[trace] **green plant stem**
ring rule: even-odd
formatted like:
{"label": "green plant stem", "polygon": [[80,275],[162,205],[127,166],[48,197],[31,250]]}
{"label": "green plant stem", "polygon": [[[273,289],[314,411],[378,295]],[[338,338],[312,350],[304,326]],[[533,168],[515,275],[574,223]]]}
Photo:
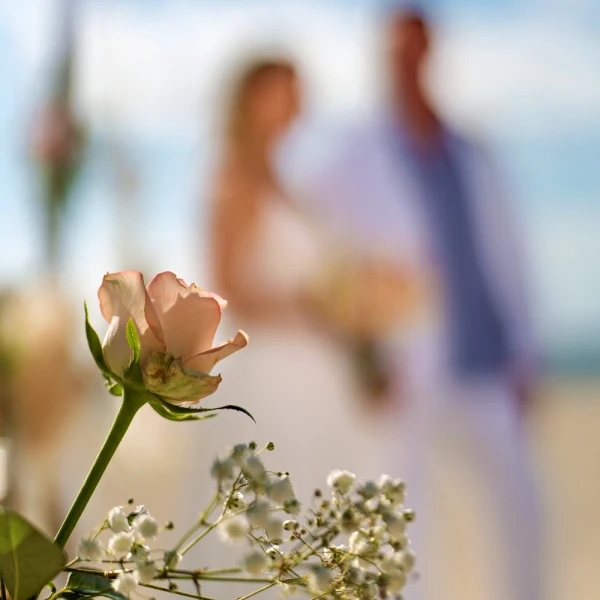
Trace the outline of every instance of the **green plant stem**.
{"label": "green plant stem", "polygon": [[146,393],[125,387],[124,390],[122,404],[105,441],[88,475],[70,509],[54,540],[61,547],[65,546],[80,518],[107,467],[137,412],[146,401]]}
{"label": "green plant stem", "polygon": [[234,582],[249,583],[268,583],[273,581],[273,578],[259,577],[237,577],[215,576],[210,576],[198,575],[195,579],[202,581]]}
{"label": "green plant stem", "polygon": [[238,600],[245,600],[265,591],[276,585],[276,582],[273,582],[246,595],[242,597],[238,598]]}
{"label": "green plant stem", "polygon": [[47,600],[57,600],[66,590],[67,592],[67,588],[63,588],[55,592],[46,599]]}
{"label": "green plant stem", "polygon": [[1,576],[0,579],[0,588],[1,600],[7,600],[7,596],[6,589],[5,585],[4,580]]}
{"label": "green plant stem", "polygon": [[196,521],[184,534],[173,550],[177,553],[185,543],[200,527],[204,525],[206,520],[210,515],[212,513],[218,502],[219,496],[219,492],[217,491],[207,506],[205,510],[201,513]]}
{"label": "green plant stem", "polygon": [[214,599],[198,595],[188,593],[177,590],[172,590],[159,586],[151,584],[141,583],[138,585],[148,588],[161,591],[178,595],[190,598],[194,598],[200,600],[214,600]]}

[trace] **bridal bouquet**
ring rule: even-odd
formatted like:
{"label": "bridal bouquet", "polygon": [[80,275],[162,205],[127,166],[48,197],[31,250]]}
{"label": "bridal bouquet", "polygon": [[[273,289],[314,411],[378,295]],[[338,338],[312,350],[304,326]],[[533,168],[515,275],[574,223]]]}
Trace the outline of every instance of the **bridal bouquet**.
{"label": "bridal bouquet", "polygon": [[[0,507],[0,600],[59,600],[80,600],[101,597],[118,600],[161,592],[204,600],[202,585],[209,582],[244,582],[255,587],[243,600],[275,587],[285,594],[302,593],[312,598],[378,598],[398,597],[415,565],[406,529],[415,514],[404,508],[405,482],[384,475],[377,481],[358,483],[349,471],[333,471],[327,480],[328,492],[316,488],[312,502],[304,509],[295,496],[289,473],[270,471],[263,461],[262,453],[274,450],[273,443],[260,448],[254,443],[238,444],[213,463],[211,473],[215,488],[213,499],[172,548],[153,546],[161,528],[172,529],[171,522],[161,526],[143,505],[135,506],[132,499],[126,506],[113,507],[98,519],[98,527],[78,543],[76,556],[67,557],[64,548],[104,472],[138,410],[147,403],[162,417],[173,421],[206,420],[220,410],[236,410],[251,416],[245,409],[231,404],[212,409],[198,406],[198,401],[216,391],[222,377],[210,374],[216,363],[248,345],[248,337],[240,330],[232,340],[213,347],[213,340],[226,302],[218,296],[189,285],[169,272],[159,273],[146,287],[141,273],[132,271],[106,275],[99,290],[101,312],[109,325],[103,344],[86,316],[85,325],[89,348],[111,394],[121,398],[121,406],[106,440],[54,540],[48,538],[14,510]],[[186,564],[186,554],[214,531],[214,543],[236,544],[246,548],[241,561],[226,568],[197,568]]]}

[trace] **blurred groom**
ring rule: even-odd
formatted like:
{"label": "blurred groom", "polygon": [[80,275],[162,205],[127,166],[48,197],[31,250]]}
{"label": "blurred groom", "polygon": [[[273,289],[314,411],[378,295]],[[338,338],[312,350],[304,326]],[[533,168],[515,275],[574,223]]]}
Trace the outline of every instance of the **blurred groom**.
{"label": "blurred groom", "polygon": [[[442,453],[452,464],[447,472],[460,474],[448,494],[448,506],[453,497],[478,533],[470,567],[476,597],[488,600],[538,600],[538,509],[520,426],[520,411],[533,383],[533,353],[521,268],[522,258],[500,176],[486,147],[450,127],[437,111],[423,82],[432,38],[431,26],[422,12],[413,8],[386,13],[385,30],[389,108],[384,118],[346,132],[337,150],[310,175],[295,172],[289,185],[325,219],[342,228],[355,245],[394,256],[399,270],[418,274],[433,281],[423,314],[386,349],[393,358],[395,404],[384,419],[395,429],[387,442],[381,434],[392,475],[402,474],[408,481],[410,506],[416,509],[419,517],[412,529],[420,580],[407,588],[407,598],[429,597],[430,584],[443,585],[446,600],[458,593],[442,575],[446,556],[440,556],[439,541],[430,504],[439,483],[430,468],[432,456]],[[455,538],[453,550],[469,553],[468,542]]]}

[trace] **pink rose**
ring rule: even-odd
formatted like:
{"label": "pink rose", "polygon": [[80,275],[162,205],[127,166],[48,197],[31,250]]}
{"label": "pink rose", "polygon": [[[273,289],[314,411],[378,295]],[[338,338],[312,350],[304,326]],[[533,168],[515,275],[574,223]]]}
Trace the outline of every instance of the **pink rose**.
{"label": "pink rose", "polygon": [[127,342],[126,329],[129,318],[134,321],[140,340],[140,365],[145,387],[151,392],[172,403],[196,402],[216,391],[221,379],[219,375],[211,377],[210,372],[216,363],[247,345],[249,337],[239,330],[234,339],[213,348],[213,339],[221,318],[221,312],[226,306],[226,301],[216,295],[202,290],[194,284],[188,285],[171,272],[160,273],[145,287],[143,275],[135,270],[105,275],[98,293],[102,314],[110,325],[103,343],[103,352],[106,364],[120,378],[131,362],[133,352]]}

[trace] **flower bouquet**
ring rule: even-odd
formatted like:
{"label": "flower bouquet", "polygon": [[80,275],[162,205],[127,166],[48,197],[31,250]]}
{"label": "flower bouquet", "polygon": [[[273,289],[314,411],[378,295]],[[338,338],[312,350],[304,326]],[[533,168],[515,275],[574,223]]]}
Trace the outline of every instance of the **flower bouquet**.
{"label": "flower bouquet", "polygon": [[[237,445],[215,461],[210,472],[216,487],[211,501],[172,547],[163,548],[153,546],[161,529],[173,529],[173,523],[159,524],[144,506],[130,503],[109,509],[89,535],[79,541],[75,557],[67,557],[64,548],[125,433],[140,408],[147,403],[163,418],[173,421],[206,420],[220,410],[237,410],[251,417],[245,409],[231,404],[212,409],[198,406],[198,401],[216,391],[222,377],[210,374],[216,363],[248,345],[248,338],[241,330],[231,341],[211,347],[226,302],[218,296],[189,285],[169,272],[158,274],[146,288],[141,272],[131,271],[106,275],[99,290],[101,312],[109,325],[103,344],[89,322],[86,309],[85,329],[89,348],[111,394],[121,398],[121,405],[109,434],[53,541],[14,510],[0,507],[0,599],[81,600],[98,597],[116,600],[165,593],[206,600],[202,587],[209,582],[241,582],[254,587],[243,600],[275,587],[285,594],[303,594],[313,598],[381,598],[398,597],[413,569],[414,557],[406,531],[415,514],[404,508],[405,482],[387,477],[359,484],[352,473],[334,470],[327,479],[328,493],[316,488],[312,501],[304,509],[296,497],[289,473],[270,470],[263,461],[264,453],[275,449],[271,442],[260,449],[255,443]],[[240,563],[224,568],[199,568],[186,564],[186,554],[214,532],[212,543],[236,544],[246,548]]]}

